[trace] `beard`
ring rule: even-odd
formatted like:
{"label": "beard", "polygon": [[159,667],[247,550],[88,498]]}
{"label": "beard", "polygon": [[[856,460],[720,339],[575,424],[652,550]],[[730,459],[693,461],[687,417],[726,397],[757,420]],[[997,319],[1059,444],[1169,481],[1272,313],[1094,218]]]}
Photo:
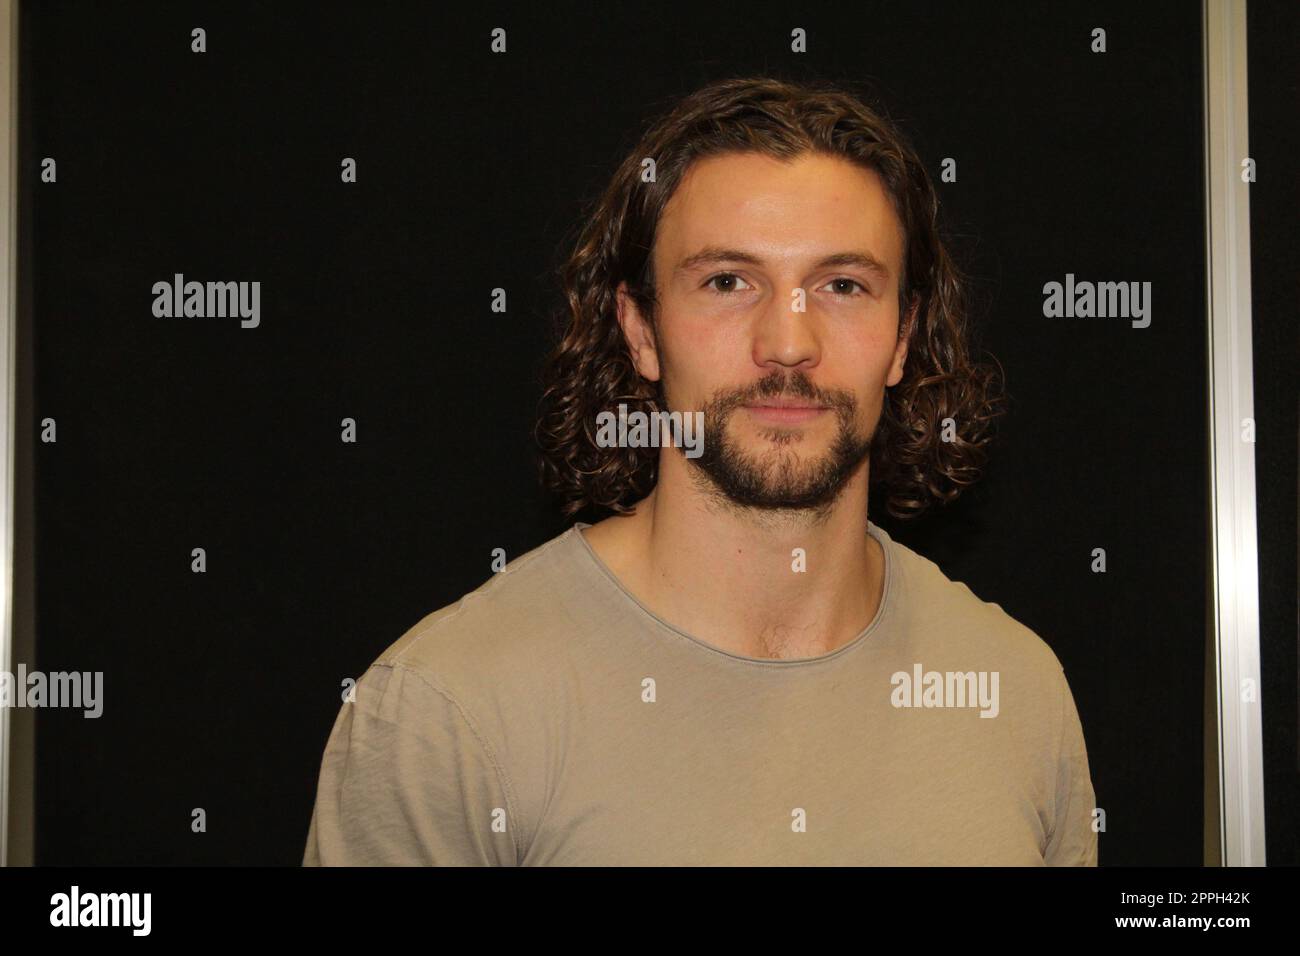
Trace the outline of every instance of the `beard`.
{"label": "beard", "polygon": [[[785,373],[775,371],[750,388],[718,394],[702,408],[710,434],[698,458],[689,459],[710,495],[734,506],[765,511],[809,512],[824,517],[872,448],[873,432],[863,436],[855,431],[857,403],[852,391],[836,390],[825,392],[816,389],[803,372]],[[761,436],[773,446],[756,453],[747,452],[736,443],[729,429],[731,416],[747,404],[773,397],[801,397],[828,407],[837,416],[837,434],[826,455],[804,458],[794,450],[806,437],[801,426],[766,426]]]}

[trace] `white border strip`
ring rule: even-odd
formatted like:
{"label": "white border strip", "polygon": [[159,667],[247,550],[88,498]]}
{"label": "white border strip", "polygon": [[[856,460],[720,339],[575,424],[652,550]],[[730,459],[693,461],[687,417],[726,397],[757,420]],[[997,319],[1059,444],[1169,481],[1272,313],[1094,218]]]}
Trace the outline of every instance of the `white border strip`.
{"label": "white border strip", "polygon": [[[18,0],[0,0],[0,50],[8,69],[0,69],[0,232],[5,252],[0,267],[0,373],[3,377],[3,388],[0,392],[0,511],[0,669],[13,673],[13,539],[15,488],[14,478],[16,383],[15,375],[17,262],[16,204],[18,96]],[[10,763],[10,707],[0,707],[0,866],[8,865]]]}
{"label": "white border strip", "polygon": [[1242,437],[1246,419],[1254,420],[1249,212],[1249,184],[1242,181],[1242,161],[1248,157],[1246,0],[1204,0],[1205,108],[1206,129],[1205,146],[1209,334],[1212,576],[1214,658],[1217,693],[1220,817],[1217,821],[1225,866],[1263,866],[1265,857],[1254,445]]}

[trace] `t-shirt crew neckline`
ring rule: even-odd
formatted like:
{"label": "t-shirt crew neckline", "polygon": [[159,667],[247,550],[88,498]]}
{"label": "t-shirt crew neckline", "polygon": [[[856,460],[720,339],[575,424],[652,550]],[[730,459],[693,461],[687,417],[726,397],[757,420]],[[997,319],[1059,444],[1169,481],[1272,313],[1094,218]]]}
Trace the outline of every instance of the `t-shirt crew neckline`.
{"label": "t-shirt crew neckline", "polygon": [[868,520],[868,532],[881,546],[885,560],[884,582],[881,598],[875,615],[869,624],[854,638],[840,647],[826,654],[810,657],[784,659],[758,658],[731,652],[700,639],[667,621],[644,605],[618,578],[597,554],[580,532],[592,524],[578,521],[566,533],[576,538],[591,563],[612,586],[640,612],[662,627],[713,654],[744,663],[769,668],[817,665],[841,658],[867,642],[878,629],[892,607],[898,586],[896,582],[896,561],[892,539],[882,528]]}

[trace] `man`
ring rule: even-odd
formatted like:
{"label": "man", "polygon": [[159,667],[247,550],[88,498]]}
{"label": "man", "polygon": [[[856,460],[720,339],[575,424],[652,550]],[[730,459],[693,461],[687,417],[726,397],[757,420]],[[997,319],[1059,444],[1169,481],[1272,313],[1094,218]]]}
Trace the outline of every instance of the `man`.
{"label": "man", "polygon": [[[304,864],[705,865],[1095,865],[1094,796],[1080,721],[1059,661],[1040,638],[867,519],[869,486],[880,483],[896,516],[912,516],[974,481],[996,404],[987,370],[969,361],[959,278],[938,237],[934,191],[916,155],[888,123],[850,95],[830,87],[744,79],[717,83],[684,100],[646,134],[600,200],[562,274],[569,306],[562,340],[549,360],[540,438],[544,477],[574,515],[586,506],[615,512],[597,523],[582,522],[511,563],[474,592],[424,618],[379,657],[341,709],[325,751]],[[702,417],[705,439],[696,453],[666,423],[657,442],[601,439],[602,416],[627,411]]]}

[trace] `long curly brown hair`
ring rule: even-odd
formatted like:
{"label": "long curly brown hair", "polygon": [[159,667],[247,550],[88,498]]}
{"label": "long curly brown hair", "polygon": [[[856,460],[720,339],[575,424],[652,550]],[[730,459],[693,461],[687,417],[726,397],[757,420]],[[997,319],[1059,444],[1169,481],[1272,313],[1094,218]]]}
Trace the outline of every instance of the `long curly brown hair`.
{"label": "long curly brown hair", "polygon": [[[655,486],[659,448],[601,447],[594,438],[598,414],[625,402],[629,410],[651,412],[665,407],[661,384],[644,379],[637,371],[617,318],[616,291],[622,281],[654,333],[657,301],[652,252],[659,216],[692,163],[706,156],[751,151],[789,161],[809,151],[841,157],[878,173],[904,228],[905,250],[900,287],[900,334],[907,334],[907,306],[917,306],[902,380],[887,390],[869,460],[870,483],[884,485],[887,512],[898,518],[915,518],[935,502],[949,502],[979,478],[995,418],[1002,414],[1001,369],[971,360],[965,278],[952,261],[939,234],[937,194],[915,150],[893,124],[850,91],[825,81],[794,83],[763,76],[715,81],[686,97],[650,126],[583,221],[573,250],[559,270],[566,305],[556,317],[558,341],[541,368],[543,392],[534,434],[541,451],[541,482],[561,500],[567,518],[589,507],[625,514]],[[652,181],[642,181],[646,158],[654,160]],[[951,419],[951,440],[944,440],[945,420]]]}

